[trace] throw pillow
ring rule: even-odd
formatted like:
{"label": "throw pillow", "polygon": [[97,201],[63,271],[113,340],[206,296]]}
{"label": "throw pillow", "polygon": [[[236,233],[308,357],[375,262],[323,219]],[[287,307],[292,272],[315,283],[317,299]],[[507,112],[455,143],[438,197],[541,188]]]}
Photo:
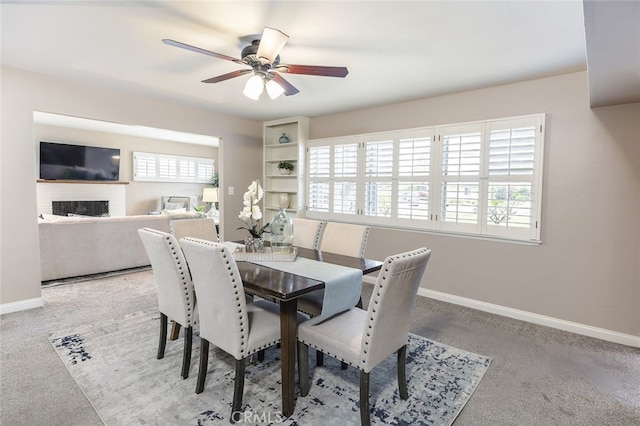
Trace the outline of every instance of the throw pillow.
{"label": "throw pillow", "polygon": [[180,202],[178,203],[166,202],[164,208],[164,210],[171,210],[184,209],[184,204]]}

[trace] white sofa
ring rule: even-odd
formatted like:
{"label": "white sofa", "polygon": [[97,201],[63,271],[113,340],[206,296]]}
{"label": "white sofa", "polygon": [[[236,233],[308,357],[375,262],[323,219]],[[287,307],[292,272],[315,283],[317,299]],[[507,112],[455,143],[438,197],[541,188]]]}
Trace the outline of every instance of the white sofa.
{"label": "white sofa", "polygon": [[41,279],[45,281],[113,271],[149,265],[150,262],[137,232],[139,228],[146,227],[169,232],[169,215],[141,215],[114,217],[68,217],[43,214],[39,220]]}

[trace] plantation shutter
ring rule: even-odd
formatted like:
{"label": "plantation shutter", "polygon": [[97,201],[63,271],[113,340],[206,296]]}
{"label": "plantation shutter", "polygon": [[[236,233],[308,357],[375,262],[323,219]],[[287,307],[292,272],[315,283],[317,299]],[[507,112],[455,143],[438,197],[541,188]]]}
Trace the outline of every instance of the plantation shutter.
{"label": "plantation shutter", "polygon": [[141,153],[134,153],[133,157],[134,167],[134,180],[145,180],[155,178],[157,174],[156,167],[156,160],[155,156],[147,154]]}
{"label": "plantation shutter", "polygon": [[365,191],[364,195],[365,201],[363,215],[371,217],[383,217],[390,218],[392,213],[392,188],[393,166],[393,139],[372,141],[365,142]]}
{"label": "plantation shutter", "polygon": [[476,125],[466,125],[464,126],[452,126],[443,128],[441,132],[442,138],[441,156],[440,221],[440,228],[444,230],[463,232],[479,232],[481,160],[483,136],[482,126]]}
{"label": "plantation shutter", "polygon": [[537,211],[534,207],[534,195],[538,179],[537,170],[537,146],[538,136],[542,129],[542,123],[539,117],[524,119],[503,120],[488,123],[488,156],[486,218],[486,233],[501,236],[508,236],[534,239],[539,235],[536,231]]}
{"label": "plantation shutter", "polygon": [[397,195],[396,199],[397,219],[399,224],[421,226],[430,219],[431,164],[433,135],[433,129],[427,129],[414,135],[406,134],[400,136],[398,143],[398,150]]}
{"label": "plantation shutter", "polygon": [[355,215],[357,212],[357,188],[358,166],[358,144],[354,142],[346,144],[336,144],[333,148],[333,167],[332,171],[333,183],[333,205],[332,212],[336,214],[349,215]]}
{"label": "plantation shutter", "polygon": [[187,157],[153,153],[133,152],[133,179],[138,181],[177,182],[200,183],[209,183],[214,173],[214,160],[207,158]]}
{"label": "plantation shutter", "polygon": [[307,204],[308,211],[325,213],[329,213],[330,197],[330,186],[329,179],[331,170],[330,165],[331,148],[328,144],[322,146],[310,147],[308,150],[307,162],[308,166],[308,200]]}

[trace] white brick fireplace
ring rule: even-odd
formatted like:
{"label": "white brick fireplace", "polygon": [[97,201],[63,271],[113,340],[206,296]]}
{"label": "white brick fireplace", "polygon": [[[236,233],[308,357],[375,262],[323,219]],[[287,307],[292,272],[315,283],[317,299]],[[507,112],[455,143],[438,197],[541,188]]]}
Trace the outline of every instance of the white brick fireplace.
{"label": "white brick fireplace", "polygon": [[37,204],[38,214],[52,214],[52,201],[103,201],[105,200],[109,202],[109,216],[126,216],[126,183],[69,183],[47,182],[39,181],[37,184]]}

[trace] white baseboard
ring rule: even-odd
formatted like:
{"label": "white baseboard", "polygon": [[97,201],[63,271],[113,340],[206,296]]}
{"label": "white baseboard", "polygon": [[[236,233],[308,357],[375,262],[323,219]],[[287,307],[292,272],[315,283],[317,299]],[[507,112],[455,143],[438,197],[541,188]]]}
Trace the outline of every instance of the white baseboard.
{"label": "white baseboard", "polygon": [[[418,291],[418,295],[490,313],[520,320],[561,330],[633,347],[640,348],[640,337],[582,324],[511,308],[441,292],[427,289],[420,287]],[[373,276],[364,276],[362,281],[372,284],[376,283],[377,277]]]}
{"label": "white baseboard", "polygon": [[640,336],[634,336],[600,328],[524,311],[454,295],[427,289],[421,287],[418,291],[418,295],[454,304],[471,308],[490,313],[520,320],[578,334],[624,345],[634,347],[640,348]]}
{"label": "white baseboard", "polygon": [[44,301],[42,297],[37,298],[29,299],[16,302],[8,303],[0,305],[0,315],[31,309],[35,308],[44,307]]}

